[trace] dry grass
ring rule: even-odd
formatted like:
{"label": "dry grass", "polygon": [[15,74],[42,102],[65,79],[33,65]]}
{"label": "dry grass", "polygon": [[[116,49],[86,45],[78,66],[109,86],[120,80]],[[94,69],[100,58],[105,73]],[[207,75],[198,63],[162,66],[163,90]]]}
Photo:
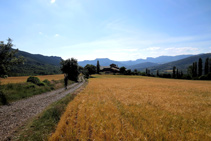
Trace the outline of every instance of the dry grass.
{"label": "dry grass", "polygon": [[[1,84],[17,83],[27,82],[26,81],[29,76],[21,76],[19,77],[9,77],[5,79],[1,78],[0,79]],[[42,81],[46,79],[50,80],[48,81],[55,80],[60,80],[64,78],[64,75],[63,74],[60,74],[56,75],[46,75],[36,76]]]}
{"label": "dry grass", "polygon": [[71,102],[69,104],[57,127],[56,131],[49,140],[90,140],[88,139],[95,140],[211,140],[211,81],[196,81],[178,80],[143,77],[130,77],[130,78],[123,76],[97,76],[98,78],[91,79],[86,89],[82,92]]}

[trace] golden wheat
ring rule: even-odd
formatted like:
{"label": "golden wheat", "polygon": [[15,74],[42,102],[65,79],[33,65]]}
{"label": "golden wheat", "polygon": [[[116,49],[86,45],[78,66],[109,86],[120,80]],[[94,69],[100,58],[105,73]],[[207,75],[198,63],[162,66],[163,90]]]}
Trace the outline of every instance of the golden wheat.
{"label": "golden wheat", "polygon": [[[15,83],[19,83],[26,82],[28,77],[30,76],[21,76],[19,77],[9,77],[5,79],[1,78],[0,79],[1,84]],[[60,80],[64,78],[64,75],[63,74],[59,74],[57,75],[47,75],[35,76],[37,77],[42,81],[46,79],[51,80],[49,81],[54,80]]]}
{"label": "golden wheat", "polygon": [[96,76],[100,78],[96,78],[90,79],[89,83],[85,90],[81,93],[71,102],[69,104],[58,125],[55,133],[51,136],[49,140],[97,140],[211,140],[211,81],[196,81],[178,80],[143,77],[138,77],[132,76],[128,77],[122,76]]}

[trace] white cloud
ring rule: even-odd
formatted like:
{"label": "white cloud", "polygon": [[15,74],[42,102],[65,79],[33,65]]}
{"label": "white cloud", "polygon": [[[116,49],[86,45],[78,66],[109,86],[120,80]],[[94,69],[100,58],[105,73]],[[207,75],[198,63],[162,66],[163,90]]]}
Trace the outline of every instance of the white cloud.
{"label": "white cloud", "polygon": [[54,37],[56,37],[61,36],[59,34],[55,34]]}
{"label": "white cloud", "polygon": [[165,48],[162,52],[163,55],[172,55],[170,56],[175,55],[190,54],[197,54],[201,53],[199,48],[193,47],[168,47],[170,48]]}
{"label": "white cloud", "polygon": [[159,47],[150,47],[145,50],[148,50],[153,51],[158,50],[161,48]]}
{"label": "white cloud", "polygon": [[53,2],[54,4],[56,0],[51,0],[50,2],[53,4]]}

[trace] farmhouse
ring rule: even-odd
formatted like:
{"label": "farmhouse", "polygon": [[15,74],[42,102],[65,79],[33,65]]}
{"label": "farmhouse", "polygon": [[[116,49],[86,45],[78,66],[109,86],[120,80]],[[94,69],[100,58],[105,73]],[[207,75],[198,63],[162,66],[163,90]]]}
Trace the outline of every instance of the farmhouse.
{"label": "farmhouse", "polygon": [[116,64],[112,64],[109,66],[101,66],[100,68],[100,72],[105,72],[105,74],[114,73],[118,73],[119,72],[119,68]]}

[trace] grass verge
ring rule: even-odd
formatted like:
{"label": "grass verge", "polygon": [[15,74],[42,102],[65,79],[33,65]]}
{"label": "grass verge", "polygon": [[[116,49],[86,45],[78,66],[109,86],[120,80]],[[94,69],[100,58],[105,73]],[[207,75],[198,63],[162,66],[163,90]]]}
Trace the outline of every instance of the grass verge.
{"label": "grass verge", "polygon": [[[53,90],[64,87],[64,82],[63,78],[62,80],[57,80],[47,81],[48,82],[50,83],[45,83],[46,81],[43,81],[41,84],[43,85],[38,85],[28,82],[13,84],[0,85],[0,93],[1,91],[0,100],[0,105],[4,105],[9,103],[12,102],[22,99],[30,97],[36,95],[40,94]],[[74,83],[73,81],[69,81],[68,83],[69,85]]]}
{"label": "grass verge", "polygon": [[64,113],[69,102],[73,100],[78,93],[83,90],[86,85],[85,83],[81,88],[77,89],[74,93],[71,93],[66,96],[60,100],[50,105],[49,107],[36,117],[30,121],[25,125],[19,129],[18,130],[16,134],[13,138],[12,140],[15,140],[20,141],[18,140],[25,141],[35,141],[33,140],[39,141],[48,140],[48,139],[55,130],[58,123],[62,114]]}

